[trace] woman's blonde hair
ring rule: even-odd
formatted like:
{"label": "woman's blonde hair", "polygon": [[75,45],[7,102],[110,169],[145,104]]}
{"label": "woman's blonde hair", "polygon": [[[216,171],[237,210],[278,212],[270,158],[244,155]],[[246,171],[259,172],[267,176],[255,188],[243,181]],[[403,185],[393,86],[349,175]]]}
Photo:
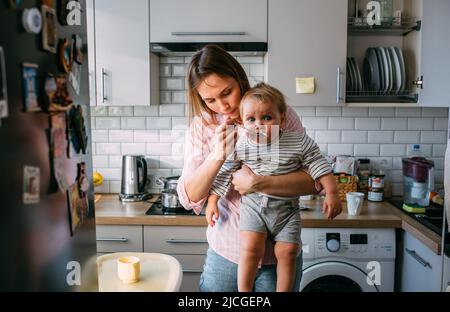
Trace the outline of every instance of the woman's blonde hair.
{"label": "woman's blonde hair", "polygon": [[194,54],[189,65],[187,75],[189,108],[191,120],[195,116],[201,116],[202,112],[206,112],[213,116],[214,116],[214,112],[210,110],[199,94],[197,88],[205,78],[212,74],[216,74],[221,77],[230,77],[236,80],[240,88],[241,95],[245,94],[250,88],[250,86],[247,75],[242,67],[234,57],[217,45],[207,45]]}
{"label": "woman's blonde hair", "polygon": [[[266,83],[260,82],[250,89],[244,94],[242,98],[241,103],[248,98],[252,99],[260,103],[274,103],[278,109],[281,114],[285,114],[287,110],[287,106],[284,95],[277,89],[273,87]],[[242,117],[243,105],[240,105],[240,112]]]}

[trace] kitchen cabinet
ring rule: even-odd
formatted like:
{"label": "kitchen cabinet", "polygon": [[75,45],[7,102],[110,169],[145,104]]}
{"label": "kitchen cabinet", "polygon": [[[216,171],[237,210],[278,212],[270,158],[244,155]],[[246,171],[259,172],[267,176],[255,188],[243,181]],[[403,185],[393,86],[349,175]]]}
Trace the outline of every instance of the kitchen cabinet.
{"label": "kitchen cabinet", "polygon": [[141,225],[134,225],[130,226],[120,225],[97,225],[96,228],[97,250],[98,253],[130,252],[143,252],[143,229]]}
{"label": "kitchen cabinet", "polygon": [[441,289],[441,275],[442,269],[441,256],[437,255],[417,239],[407,232],[403,230],[403,248],[401,253],[402,257],[401,268],[401,284],[400,288],[402,292],[439,292]]}
{"label": "kitchen cabinet", "polygon": [[95,65],[96,87],[96,105],[129,106],[141,106],[150,105],[150,88],[158,81],[150,81],[150,72],[149,21],[149,0],[133,0],[131,5],[128,1],[118,0],[95,0],[94,5],[95,41]]}
{"label": "kitchen cabinet", "polygon": [[179,261],[182,266],[183,272],[183,280],[180,291],[189,291],[191,292],[198,291],[200,277],[203,270],[203,266],[206,256],[206,252],[208,248],[208,244],[206,238],[206,227],[178,226],[144,226],[144,252],[161,253],[173,255]]}
{"label": "kitchen cabinet", "polygon": [[[339,105],[344,102],[345,82],[345,72],[347,49],[347,0],[317,0],[313,1],[307,0],[269,0],[268,25],[268,52],[266,57],[267,67],[267,82],[278,88],[285,94],[288,104],[294,106],[332,106]],[[315,83],[315,92],[311,94],[296,94],[296,79],[304,77],[314,77]]]}
{"label": "kitchen cabinet", "polygon": [[193,0],[189,1],[181,0],[150,0],[150,41],[154,43],[185,42],[267,42],[267,0],[229,0],[225,1],[219,0]]}
{"label": "kitchen cabinet", "polygon": [[[389,21],[377,26],[368,26],[366,20],[367,13],[366,6],[369,0],[348,0],[348,38],[347,57],[354,58],[359,70],[363,87],[359,87],[349,78],[358,71],[354,65],[347,65],[346,70],[346,101],[351,106],[450,106],[450,96],[446,90],[447,75],[450,70],[450,60],[444,52],[450,50],[450,42],[442,39],[448,36],[447,32],[450,26],[447,16],[450,11],[450,2],[444,0],[436,1],[410,0],[393,0],[393,12],[398,10],[402,12],[401,25],[396,25]],[[380,89],[367,88],[364,72],[370,72],[368,64],[365,60],[368,49],[374,47],[396,47],[403,51],[406,76],[405,85],[400,92],[395,86],[396,82],[395,61],[387,55],[387,64],[378,69],[381,73],[392,66],[391,76],[384,79],[389,86],[385,86],[383,92],[383,78],[380,79]],[[376,56],[383,58],[381,54]],[[389,61],[395,64],[389,65]]]}
{"label": "kitchen cabinet", "polygon": [[450,60],[448,51],[450,51],[450,40],[448,40],[448,32],[450,28],[450,21],[449,17],[450,7],[450,1],[446,0],[435,0],[431,1],[423,1],[423,16],[422,43],[421,74],[424,77],[423,88],[420,92],[419,99],[420,106],[437,106],[450,107],[450,92],[448,92],[448,76],[450,72]]}

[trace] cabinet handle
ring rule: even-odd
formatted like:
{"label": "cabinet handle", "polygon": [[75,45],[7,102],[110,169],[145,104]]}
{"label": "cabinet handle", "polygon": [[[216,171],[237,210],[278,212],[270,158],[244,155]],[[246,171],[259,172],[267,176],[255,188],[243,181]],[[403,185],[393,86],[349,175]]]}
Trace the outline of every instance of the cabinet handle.
{"label": "cabinet handle", "polygon": [[430,267],[428,268],[432,269],[432,267],[430,263],[425,260],[420,256],[419,256],[415,250],[411,250],[407,248],[405,248],[406,252],[409,254],[416,260],[425,267]]}
{"label": "cabinet handle", "polygon": [[166,242],[167,243],[183,244],[186,243],[207,243],[207,240],[197,239],[167,239]]}
{"label": "cabinet handle", "polygon": [[127,242],[129,241],[128,238],[97,238],[96,241],[105,242]]}
{"label": "cabinet handle", "polygon": [[343,98],[341,96],[341,75],[344,73],[341,71],[341,67],[337,67],[337,86],[336,99],[336,103],[339,104],[340,104],[342,100],[343,102]]}
{"label": "cabinet handle", "polygon": [[105,68],[102,68],[102,94],[103,98],[102,100],[104,104],[105,102],[109,100],[108,99],[105,94],[106,94],[105,87],[105,77],[107,76],[107,72],[106,72]]}
{"label": "cabinet handle", "polygon": [[183,269],[183,271],[182,269],[183,273],[201,273],[204,271],[200,270],[188,269]]}
{"label": "cabinet handle", "polygon": [[234,36],[232,35],[238,36],[242,36],[246,35],[246,32],[171,32],[172,36]]}

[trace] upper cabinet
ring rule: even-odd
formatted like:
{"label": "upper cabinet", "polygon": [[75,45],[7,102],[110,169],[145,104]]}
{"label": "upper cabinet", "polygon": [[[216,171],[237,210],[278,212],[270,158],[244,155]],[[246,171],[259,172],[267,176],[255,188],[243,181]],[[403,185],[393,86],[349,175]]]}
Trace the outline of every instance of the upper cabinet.
{"label": "upper cabinet", "polygon": [[450,106],[450,95],[445,90],[446,76],[450,69],[450,61],[444,52],[449,50],[450,44],[449,40],[444,40],[450,27],[450,22],[445,15],[450,11],[450,2],[444,0],[436,1],[410,0],[386,0],[374,1],[379,3],[379,20],[370,18],[375,9],[368,0],[348,0],[348,38],[346,76],[346,102],[351,104],[390,105]]}
{"label": "upper cabinet", "polygon": [[450,68],[450,59],[449,55],[450,47],[450,40],[448,39],[450,28],[450,1],[446,0],[434,0],[432,1],[423,1],[423,14],[421,72],[421,77],[423,74],[423,88],[420,92],[419,103],[424,106],[450,106],[449,78]]}
{"label": "upper cabinet", "polygon": [[150,68],[149,33],[149,0],[133,0],[132,2],[120,0],[95,0],[94,4],[95,30],[95,51],[96,101],[97,105],[131,106],[150,105]]}
{"label": "upper cabinet", "polygon": [[225,1],[221,0],[150,0],[150,41],[155,43],[160,42],[267,42],[267,0],[229,0]]}
{"label": "upper cabinet", "polygon": [[417,0],[344,0],[328,1],[289,0],[283,1],[269,0],[268,27],[267,81],[285,93],[291,105],[314,106],[324,105],[329,106],[346,104],[352,106],[450,106],[450,96],[447,76],[450,71],[450,59],[445,52],[450,51],[450,40],[446,40],[450,26],[450,20],[447,16],[450,11],[450,0],[429,1]]}
{"label": "upper cabinet", "polygon": [[[345,93],[345,71],[347,50],[347,0],[282,0],[269,0],[267,74],[267,81],[282,91],[285,95],[289,104],[293,106],[314,106],[325,105],[330,106],[344,103]],[[314,94],[296,93],[296,78],[307,78],[314,77],[315,89]]]}

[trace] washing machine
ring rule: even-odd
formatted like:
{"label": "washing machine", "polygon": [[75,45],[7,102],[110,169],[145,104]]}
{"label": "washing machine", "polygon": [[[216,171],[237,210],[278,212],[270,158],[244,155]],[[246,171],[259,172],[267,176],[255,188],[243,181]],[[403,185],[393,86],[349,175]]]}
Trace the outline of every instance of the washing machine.
{"label": "washing machine", "polygon": [[393,292],[395,277],[395,229],[313,228],[302,228],[303,254],[303,275],[299,291],[308,292]]}

